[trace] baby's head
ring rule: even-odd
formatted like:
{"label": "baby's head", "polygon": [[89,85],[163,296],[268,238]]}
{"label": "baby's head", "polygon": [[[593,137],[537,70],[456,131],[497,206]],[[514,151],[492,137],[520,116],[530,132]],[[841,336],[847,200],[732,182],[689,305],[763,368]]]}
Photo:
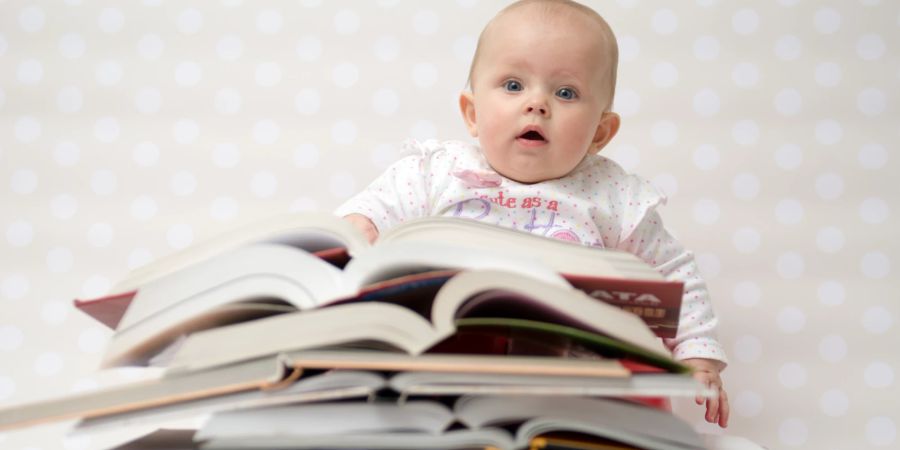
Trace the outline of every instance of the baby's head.
{"label": "baby's head", "polygon": [[524,183],[533,183],[562,177],[568,174],[589,154],[596,153],[608,143],[618,130],[619,116],[610,111],[614,93],[617,62],[617,45],[613,33],[602,17],[586,6],[567,0],[522,0],[507,7],[491,20],[482,32],[470,70],[469,81],[470,90],[460,96],[460,107],[466,124],[473,137],[477,137],[489,164],[505,177]]}

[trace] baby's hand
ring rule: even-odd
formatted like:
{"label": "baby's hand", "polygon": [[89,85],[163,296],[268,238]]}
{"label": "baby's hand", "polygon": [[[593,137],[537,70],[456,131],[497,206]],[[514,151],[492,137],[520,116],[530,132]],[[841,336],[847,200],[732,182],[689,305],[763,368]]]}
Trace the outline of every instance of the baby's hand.
{"label": "baby's hand", "polygon": [[368,241],[369,243],[373,243],[378,237],[378,231],[373,222],[368,217],[355,213],[343,217],[343,219],[347,220],[356,228],[361,231]]}
{"label": "baby's hand", "polygon": [[700,396],[695,397],[695,401],[699,406],[706,402],[706,409],[705,420],[710,423],[717,423],[721,428],[726,428],[728,423],[730,409],[727,394],[724,388],[720,375],[720,371],[724,368],[724,364],[720,361],[700,358],[694,358],[680,361],[695,369],[693,377],[699,381],[705,386],[707,386],[718,392],[718,397],[706,399]]}

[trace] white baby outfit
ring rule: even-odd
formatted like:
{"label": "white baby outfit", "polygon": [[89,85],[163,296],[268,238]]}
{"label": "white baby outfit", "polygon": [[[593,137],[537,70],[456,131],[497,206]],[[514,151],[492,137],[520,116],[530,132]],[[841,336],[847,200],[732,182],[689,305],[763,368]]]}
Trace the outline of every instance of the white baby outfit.
{"label": "white baby outfit", "polygon": [[465,142],[428,140],[424,142],[407,142],[405,155],[363,191],[340,206],[334,213],[341,216],[357,212],[370,218],[379,230],[385,230],[414,218],[430,216],[446,216],[468,218],[558,239],[562,239],[602,248],[612,248],[631,252],[653,266],[667,278],[684,282],[685,289],[677,338],[664,340],[676,359],[705,358],[726,361],[724,350],[716,338],[716,320],[705,283],[700,276],[693,255],[666,231],[655,208],[666,200],[649,182],[627,173],[613,161],[598,155],[590,155],[564,178],[532,184],[523,184],[503,177],[492,170],[477,146]]}

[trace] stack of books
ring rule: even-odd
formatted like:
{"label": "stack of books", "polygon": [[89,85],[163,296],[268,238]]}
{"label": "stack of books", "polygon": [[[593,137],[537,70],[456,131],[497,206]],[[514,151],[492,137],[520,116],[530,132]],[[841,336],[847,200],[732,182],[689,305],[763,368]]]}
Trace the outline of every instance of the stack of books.
{"label": "stack of books", "polygon": [[608,449],[643,448],[703,449],[701,437],[664,407],[666,397],[713,395],[693,380],[687,367],[673,360],[658,338],[675,336],[683,286],[666,279],[633,255],[578,245],[466,220],[431,218],[408,222],[380,236],[372,246],[347,223],[334,217],[308,214],[272,219],[228,233],[132,272],[107,297],[74,301],[76,307],[114,330],[100,369],[124,366],[164,366],[165,374],[156,379],[74,396],[0,409],[0,430],[65,419],[80,418],[75,430],[82,433],[126,426],[164,424],[180,418],[205,417],[201,427],[188,430],[160,429],[120,448],[388,448],[511,449],[535,448]]}

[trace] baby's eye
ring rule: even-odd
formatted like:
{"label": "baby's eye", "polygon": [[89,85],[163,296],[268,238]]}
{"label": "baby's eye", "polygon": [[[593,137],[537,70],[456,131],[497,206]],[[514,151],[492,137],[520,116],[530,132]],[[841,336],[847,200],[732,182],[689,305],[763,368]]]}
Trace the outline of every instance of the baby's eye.
{"label": "baby's eye", "polygon": [[504,83],[504,87],[506,91],[511,92],[517,92],[522,90],[522,84],[519,82],[515,80],[508,80]]}
{"label": "baby's eye", "polygon": [[559,89],[556,93],[557,96],[565,100],[571,100],[575,99],[579,96],[573,89],[564,87]]}

